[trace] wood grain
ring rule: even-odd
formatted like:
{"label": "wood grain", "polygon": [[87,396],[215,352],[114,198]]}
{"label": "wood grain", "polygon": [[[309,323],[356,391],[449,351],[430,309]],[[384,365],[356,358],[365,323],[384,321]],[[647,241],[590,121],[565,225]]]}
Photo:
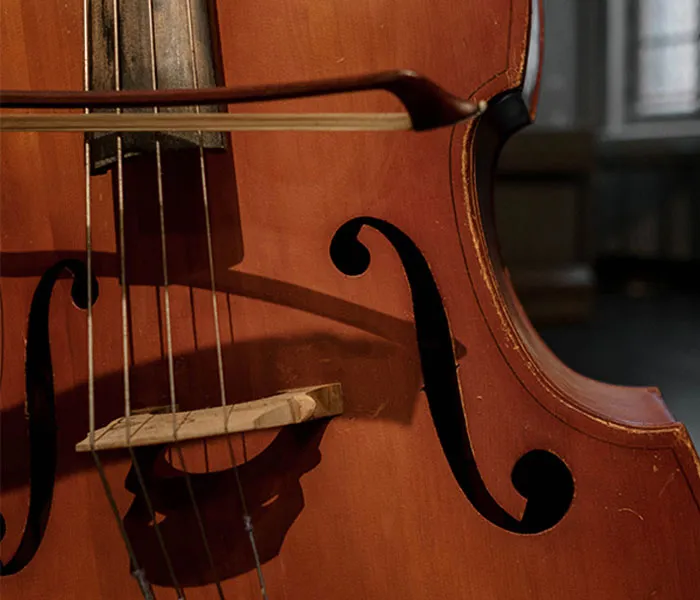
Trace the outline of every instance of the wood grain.
{"label": "wood grain", "polygon": [[[490,172],[505,132],[496,97],[522,85],[531,0],[281,1],[265,4],[244,1],[215,3],[225,84],[235,86],[341,77],[390,69],[415,69],[461,98],[490,100],[491,108],[475,122],[419,134],[397,132],[233,133],[228,151],[207,154],[206,166],[226,393],[230,402],[246,402],[284,390],[335,380],[343,386],[343,416],[233,437],[235,457],[270,598],[356,600],[450,598],[489,600],[628,599],[694,600],[700,587],[700,462],[685,429],[670,416],[658,390],[621,388],[587,380],[561,365],[532,330],[498,261],[497,237],[491,222]],[[24,407],[24,335],[33,292],[42,273],[60,258],[85,256],[83,143],[80,135],[65,133],[1,135],[0,210],[3,365],[1,387],[2,513],[8,524],[1,559],[8,560],[21,537],[29,493]],[[67,280],[56,285],[50,322],[58,426],[57,479],[47,534],[31,563],[16,575],[0,578],[1,597],[140,598],[124,546],[90,456],[73,451],[87,430],[86,316],[72,304]],[[218,598],[214,581],[220,577],[226,598],[260,599],[260,589],[228,451],[221,441],[184,445],[183,454],[217,568],[209,568],[176,453],[143,447],[139,459],[156,515],[149,515],[128,453],[116,451],[104,463],[120,515],[157,598],[176,597],[153,529],[157,522],[187,599]],[[112,176],[92,178],[94,265],[100,288],[95,310],[97,423],[106,424],[124,414],[119,252],[125,252],[129,298],[131,389],[135,409],[169,403],[163,281],[155,159],[143,156],[125,164],[126,248],[117,245]],[[477,510],[455,478],[438,438],[426,396],[416,335],[414,299],[397,250],[378,229],[363,227],[358,236],[372,258],[364,274],[343,274],[335,265],[329,249],[339,227],[357,217],[372,217],[400,229],[425,259],[447,316],[470,447],[464,450],[496,504],[517,520],[525,515],[526,501],[510,479],[515,464],[533,449],[554,453],[573,475],[574,499],[560,522],[534,535],[508,531]],[[176,402],[183,412],[218,405],[220,388],[197,152],[164,156],[163,167]],[[75,90],[82,86],[81,3],[4,1],[0,30],[2,89]],[[284,101],[281,112],[391,112],[401,109],[397,101],[379,92]],[[255,106],[251,114],[269,113],[269,107]]]}

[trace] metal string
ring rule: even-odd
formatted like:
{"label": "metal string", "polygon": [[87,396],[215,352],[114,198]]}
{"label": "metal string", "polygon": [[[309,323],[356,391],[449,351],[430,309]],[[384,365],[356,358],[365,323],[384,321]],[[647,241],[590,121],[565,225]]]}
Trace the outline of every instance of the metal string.
{"label": "metal string", "polygon": [[[178,580],[160,528],[149,492],[138,460],[131,442],[131,425],[129,416],[131,408],[129,394],[128,358],[126,337],[124,340],[125,352],[124,356],[125,374],[125,426],[127,445],[134,469],[154,530],[169,576],[178,596],[178,600],[186,600],[185,592]],[[123,300],[126,287],[124,227],[123,210],[123,154],[121,150],[121,135],[118,135],[118,177],[120,209],[119,213],[120,221],[121,267]],[[118,50],[119,46],[117,13],[115,11],[115,86],[118,91],[120,87],[119,74],[119,61]],[[159,198],[162,204],[162,184],[160,166],[160,143],[156,142],[157,159],[159,176],[158,180]],[[156,89],[155,58],[153,49],[152,64],[152,78],[153,88]],[[154,44],[152,27],[151,29],[151,43]],[[123,318],[125,313],[123,302],[122,306]],[[149,3],[149,12],[152,8],[151,3]],[[125,333],[128,335],[128,324]]]}
{"label": "metal string", "polygon": [[[215,577],[215,583],[219,596],[223,599],[224,595],[220,578],[212,554],[201,513],[195,497],[190,475],[185,462],[184,454],[180,445],[177,441],[177,410],[172,339],[172,328],[168,272],[163,183],[162,150],[160,141],[156,133],[156,165],[159,213],[164,299],[164,308],[166,327],[166,339],[170,404],[172,419],[173,440],[179,457],[186,485],[202,540],[209,565]],[[148,1],[150,37],[151,80],[153,89],[157,89],[155,26],[153,0]],[[154,112],[158,113],[158,108],[154,106]]]}
{"label": "metal string", "polygon": [[[91,197],[90,152],[90,142],[86,136],[84,144],[85,170],[86,233],[86,249],[87,257],[86,261],[87,281],[87,332],[88,354],[88,384],[89,440],[91,452],[95,464],[111,510],[117,523],[120,534],[125,544],[132,566],[132,572],[138,583],[145,600],[154,600],[153,592],[144,575],[144,571],[140,567],[132,545],[121,518],[111,487],[107,478],[101,461],[95,448],[95,401],[94,378],[94,342],[93,305],[92,238]],[[84,0],[83,9],[84,65],[84,89],[89,90],[89,77],[90,15],[90,0]]]}
{"label": "metal string", "polygon": [[[122,520],[108,480],[95,447],[94,339],[93,316],[91,201],[90,170],[90,145],[86,138],[85,147],[86,191],[86,218],[88,343],[88,357],[89,441],[92,455],[108,500],[131,561],[134,575],[146,600],[154,598],[152,590],[138,561]],[[171,577],[180,598],[185,597],[177,581],[159,529],[151,501],[131,443],[131,413],[129,353],[128,295],[126,277],[124,199],[122,135],[118,133],[116,138],[120,263],[125,432],[128,446],[139,482]],[[165,299],[168,348],[169,378],[173,419],[173,436],[176,441],[177,427],[170,313],[167,271],[167,259],[165,238],[161,148],[158,140],[156,146],[162,252],[164,265]],[[205,212],[217,348],[220,385],[225,430],[227,430],[226,400],[214,270],[202,133],[199,132],[200,165]],[[243,507],[245,527],[251,541],[263,599],[267,597],[250,516],[247,509],[233,449],[228,435],[230,454]],[[203,523],[181,449],[178,444],[177,449],[185,475],[185,479],[209,562],[215,574],[216,570]],[[84,88],[89,90],[89,57],[90,11],[89,0],[84,0]],[[119,11],[118,0],[113,0],[114,24],[114,60],[116,89],[120,90],[119,44]],[[198,85],[195,58],[191,6],[187,0],[188,19],[195,85]],[[155,86],[155,46],[152,0],[148,0],[151,23],[153,80]],[[224,598],[220,580],[217,573],[217,587],[220,597]]]}
{"label": "metal string", "polygon": [[[209,208],[206,163],[204,152],[203,133],[199,130],[199,155],[201,182],[206,232],[208,259],[211,284],[213,317],[214,321],[218,372],[224,431],[243,515],[243,524],[251,545],[261,592],[261,596],[264,600],[268,599],[264,577],[254,532],[252,518],[249,513],[232,442],[228,429],[229,410],[227,400],[224,375],[222,347],[219,320],[219,309],[217,297],[212,236]],[[191,0],[186,0],[192,72],[195,87],[199,88],[199,80],[195,48],[193,18]],[[199,106],[195,106],[196,113],[200,112]]]}
{"label": "metal string", "polygon": [[[84,141],[86,209],[86,245],[87,293],[87,330],[88,352],[88,389],[89,411],[89,439],[90,447],[94,449],[95,420],[94,405],[94,361],[93,320],[92,255],[91,204],[90,146],[89,137],[85,134]],[[84,0],[83,11],[84,61],[84,88],[88,91],[90,84],[89,78],[90,74],[89,52],[90,38],[90,0]],[[85,113],[89,113],[89,109],[85,109]]]}

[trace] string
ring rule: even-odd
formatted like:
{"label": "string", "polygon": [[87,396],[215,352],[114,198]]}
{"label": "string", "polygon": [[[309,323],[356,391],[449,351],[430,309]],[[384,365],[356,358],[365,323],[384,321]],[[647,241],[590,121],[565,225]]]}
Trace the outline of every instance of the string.
{"label": "string", "polygon": [[[92,455],[109,503],[132,564],[132,571],[146,600],[154,598],[152,589],[141,569],[120,515],[112,490],[95,447],[94,337],[93,317],[91,196],[90,173],[90,143],[86,137],[85,144],[86,193],[86,216],[88,347],[89,441]],[[180,599],[185,597],[177,580],[160,532],[148,491],[131,443],[131,416],[128,294],[126,270],[124,184],[123,167],[123,142],[121,133],[116,134],[118,209],[120,256],[120,270],[125,431],[127,443],[138,479],[172,580]],[[177,424],[167,267],[167,251],[165,236],[161,148],[158,140],[156,147],[162,254],[164,270],[169,376],[173,422],[173,440],[177,442]],[[200,130],[199,135],[200,164],[206,220],[210,269],[211,275],[220,385],[225,431],[227,427],[225,390],[213,259],[202,135]],[[185,475],[185,480],[210,565],[216,576],[219,597],[224,597],[204,526],[181,448],[176,446]],[[245,527],[252,545],[263,598],[267,598],[250,516],[246,506],[233,449],[229,438],[229,450],[243,507]],[[84,0],[84,88],[89,90],[89,61],[90,11],[89,0]],[[118,0],[113,0],[114,26],[114,62],[116,91],[120,90],[119,41],[119,11]],[[151,0],[149,2],[152,43],[152,75],[155,87],[155,67],[154,26]],[[188,22],[196,86],[197,78],[192,30],[191,6],[188,0]]]}
{"label": "string", "polygon": [[[165,238],[164,217],[163,184],[160,141],[156,133],[155,147],[156,151],[156,164],[158,199],[160,214],[161,237],[164,277],[164,291],[167,328],[167,341],[169,376],[171,395],[171,410],[175,414],[176,406],[174,391],[174,383],[172,349],[172,338],[170,324],[170,302],[167,272],[167,259]],[[160,549],[163,555],[170,578],[177,592],[179,600],[185,600],[185,594],[177,578],[150,499],[141,470],[132,447],[128,444],[133,460],[134,467],[141,486]],[[151,66],[151,82],[153,90],[157,89],[156,55],[155,50],[155,31],[153,11],[153,0],[148,1]],[[154,113],[158,114],[158,107],[153,107]]]}
{"label": "string", "polygon": [[[93,301],[92,242],[91,194],[90,155],[90,144],[89,139],[86,135],[84,143],[85,171],[86,233],[87,307],[88,378],[89,441],[92,455],[94,461],[111,510],[118,526],[119,532],[125,544],[132,566],[132,573],[137,580],[140,589],[145,600],[154,600],[153,592],[145,577],[144,572],[139,565],[137,558],[121,518],[111,487],[107,478],[101,461],[95,448],[95,397],[94,374],[94,344]],[[89,90],[90,65],[89,58],[90,36],[90,0],[84,0],[83,9],[84,65],[84,89]]]}
{"label": "string", "polygon": [[[215,578],[215,584],[220,598],[224,598],[222,585],[212,554],[201,513],[195,497],[194,491],[181,446],[177,441],[177,409],[172,338],[172,326],[170,301],[164,202],[162,155],[160,139],[156,133],[156,167],[162,264],[164,299],[164,307],[166,327],[166,340],[170,405],[172,420],[173,439],[184,475],[185,482],[209,565]],[[149,21],[151,73],[151,82],[153,90],[157,89],[155,26],[153,0],[148,1]],[[154,114],[158,112],[157,106],[153,108]]]}
{"label": "string", "polygon": [[[94,396],[93,318],[92,259],[91,195],[90,152],[89,136],[85,135],[84,140],[86,219],[86,246],[87,294],[87,330],[88,352],[88,389],[89,411],[89,445],[94,449],[95,423]],[[90,72],[89,52],[90,36],[90,0],[84,0],[83,13],[84,59],[84,88],[88,91],[90,84],[89,80]],[[85,114],[89,113],[89,109],[85,109]]]}
{"label": "string", "polygon": [[[228,406],[226,394],[223,364],[223,358],[219,319],[219,310],[216,287],[213,247],[209,208],[206,164],[204,152],[203,131],[198,131],[201,185],[205,223],[209,269],[211,284],[211,293],[215,335],[218,373],[224,430],[236,485],[242,510],[244,528],[248,536],[254,558],[262,599],[267,600],[267,592],[253,527],[252,517],[249,513],[230,434],[228,432]],[[199,89],[199,78],[194,37],[193,17],[191,0],[186,0],[188,28],[193,79],[194,87]],[[199,106],[195,104],[195,113],[200,114]]]}

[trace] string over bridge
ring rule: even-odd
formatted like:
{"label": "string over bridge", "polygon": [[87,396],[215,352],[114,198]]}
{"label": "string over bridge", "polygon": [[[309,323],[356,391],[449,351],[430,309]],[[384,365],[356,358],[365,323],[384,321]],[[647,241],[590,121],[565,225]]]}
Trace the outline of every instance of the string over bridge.
{"label": "string over bridge", "polygon": [[[343,409],[342,389],[340,383],[334,383],[291,390],[277,395],[245,403],[172,413],[138,414],[113,420],[109,425],[95,431],[94,450],[105,450],[172,443],[179,441],[203,439],[237,433],[284,426],[341,414]],[[75,446],[78,452],[91,451],[90,438],[86,438]],[[127,440],[127,418],[130,434]],[[226,418],[221,418],[224,410]],[[172,426],[176,419],[176,428]]]}

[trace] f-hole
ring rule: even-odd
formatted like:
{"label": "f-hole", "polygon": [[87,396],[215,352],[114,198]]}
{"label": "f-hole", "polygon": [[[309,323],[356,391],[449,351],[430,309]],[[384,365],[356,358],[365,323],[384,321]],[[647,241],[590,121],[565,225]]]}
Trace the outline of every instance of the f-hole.
{"label": "f-hole", "polygon": [[561,458],[545,450],[533,450],[522,456],[516,463],[511,473],[511,479],[515,488],[528,501],[522,517],[519,521],[503,509],[490,494],[484,483],[475,460],[468,432],[458,380],[453,340],[440,294],[426,260],[418,248],[408,236],[387,221],[369,217],[360,217],[348,221],[338,229],[331,242],[330,255],[336,267],[346,275],[359,276],[369,268],[370,252],[357,238],[363,226],[372,227],[384,235],[399,255],[408,280],[413,304],[417,338],[426,395],[440,442],[454,476],[467,498],[479,513],[495,525],[511,532],[522,534],[540,533],[555,526],[566,514],[573,499],[574,487],[572,474]]}
{"label": "f-hole", "polygon": [[[43,539],[49,519],[55,479],[57,443],[52,364],[50,346],[49,320],[51,299],[54,287],[66,270],[74,277],[71,292],[72,299],[76,306],[83,310],[87,309],[88,287],[86,264],[78,260],[69,259],[57,263],[44,273],[33,295],[28,322],[25,363],[26,412],[27,416],[30,459],[30,489],[29,506],[23,533],[16,551],[9,561],[0,565],[0,576],[11,575],[19,572],[33,559]],[[0,541],[6,533],[5,518],[0,514]],[[93,304],[98,295],[97,282],[93,278],[92,287]]]}

